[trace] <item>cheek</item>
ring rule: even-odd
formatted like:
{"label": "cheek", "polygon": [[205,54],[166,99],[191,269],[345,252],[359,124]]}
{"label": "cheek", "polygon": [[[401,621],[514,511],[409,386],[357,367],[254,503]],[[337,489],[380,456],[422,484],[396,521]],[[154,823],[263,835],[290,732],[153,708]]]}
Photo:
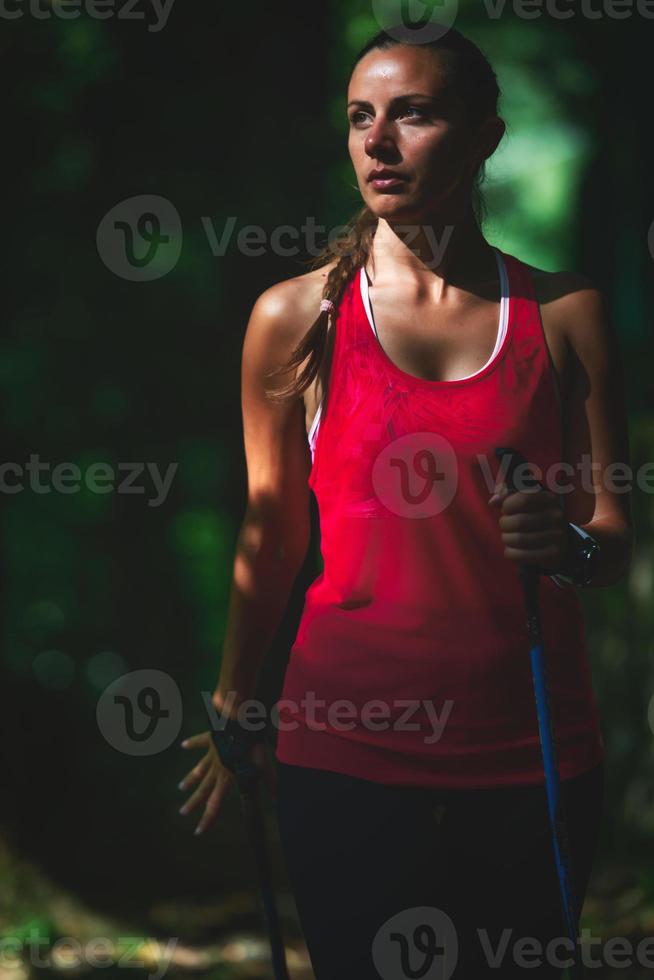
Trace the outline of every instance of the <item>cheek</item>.
{"label": "cheek", "polygon": [[465,155],[465,147],[461,138],[454,133],[446,131],[434,138],[433,137],[423,141],[423,146],[416,148],[424,156],[426,167],[438,170],[449,167],[454,163],[461,161]]}
{"label": "cheek", "polygon": [[350,158],[355,168],[360,168],[365,155],[363,141],[355,134],[351,133],[348,139],[347,145]]}
{"label": "cheek", "polygon": [[363,141],[352,137],[348,142],[348,148],[351,162],[360,186],[365,184],[368,171],[372,168],[373,164],[371,159],[365,151]]}

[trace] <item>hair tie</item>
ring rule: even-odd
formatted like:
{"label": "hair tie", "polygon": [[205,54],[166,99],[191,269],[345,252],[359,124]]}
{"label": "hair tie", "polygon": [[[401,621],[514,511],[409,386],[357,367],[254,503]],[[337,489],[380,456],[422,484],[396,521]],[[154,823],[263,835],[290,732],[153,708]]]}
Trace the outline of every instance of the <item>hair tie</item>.
{"label": "hair tie", "polygon": [[326,299],[322,299],[320,305],[320,312],[326,311],[332,314],[334,313],[336,308],[334,304],[331,300]]}

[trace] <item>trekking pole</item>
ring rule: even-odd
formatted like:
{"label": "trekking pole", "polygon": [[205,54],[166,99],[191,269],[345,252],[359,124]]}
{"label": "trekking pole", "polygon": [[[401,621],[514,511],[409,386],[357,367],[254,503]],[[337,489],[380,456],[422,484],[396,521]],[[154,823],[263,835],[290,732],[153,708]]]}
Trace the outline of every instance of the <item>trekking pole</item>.
{"label": "trekking pole", "polygon": [[[289,980],[285,949],[274,892],[263,817],[259,783],[260,773],[258,768],[250,759],[250,749],[256,740],[247,739],[247,735],[228,721],[224,728],[212,731],[212,738],[221,759],[235,775],[248,836],[254,853],[264,917],[270,944],[274,980]],[[260,738],[260,733],[256,733],[257,742]]]}
{"label": "trekking pole", "polygon": [[[552,717],[539,605],[540,571],[528,565],[520,564],[520,573],[524,593],[530,648],[530,656],[535,696],[552,841],[560,894],[563,919],[569,937],[573,945],[574,964],[570,971],[571,980],[583,980],[585,973],[577,938],[577,923],[572,900],[570,877],[570,852],[567,820],[561,793],[556,741]],[[501,461],[504,456],[509,456],[510,460],[505,481],[509,492],[516,492],[515,471],[517,466],[524,465],[523,474],[528,469],[527,461],[516,449],[496,447],[495,454]],[[532,485],[539,482],[532,477],[524,481],[532,480]]]}

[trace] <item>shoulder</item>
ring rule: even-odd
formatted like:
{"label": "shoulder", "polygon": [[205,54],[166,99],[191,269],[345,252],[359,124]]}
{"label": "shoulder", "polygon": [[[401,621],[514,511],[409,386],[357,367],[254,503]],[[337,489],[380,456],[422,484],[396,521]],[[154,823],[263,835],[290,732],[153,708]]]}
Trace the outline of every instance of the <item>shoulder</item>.
{"label": "shoulder", "polygon": [[274,283],[258,295],[252,307],[243,340],[241,368],[244,397],[260,398],[262,389],[268,389],[271,377],[282,371],[294,357],[296,350],[318,316],[320,299],[330,270],[334,264],[335,260],[307,273]]}
{"label": "shoulder", "polygon": [[543,315],[551,328],[561,332],[570,345],[575,348],[584,346],[594,341],[608,340],[611,330],[605,297],[602,292],[588,277],[572,271],[550,272],[524,263],[532,276],[536,297]]}
{"label": "shoulder", "polygon": [[276,283],[267,288],[257,297],[252,309],[248,326],[248,333],[275,340],[283,347],[293,347],[299,342],[318,316],[320,302],[328,275],[336,263],[336,258],[323,266],[305,273]]}

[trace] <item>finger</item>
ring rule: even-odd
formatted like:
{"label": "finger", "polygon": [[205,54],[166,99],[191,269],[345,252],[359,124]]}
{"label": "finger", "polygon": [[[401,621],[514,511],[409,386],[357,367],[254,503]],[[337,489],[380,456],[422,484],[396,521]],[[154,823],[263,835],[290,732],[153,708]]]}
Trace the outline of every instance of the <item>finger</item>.
{"label": "finger", "polygon": [[506,483],[500,483],[495,486],[494,491],[488,502],[490,504],[496,504],[500,502],[506,496],[508,492],[508,488]]}
{"label": "finger", "polygon": [[206,772],[211,763],[211,757],[207,754],[180,782],[177,787],[181,790],[186,790],[200,779]]}
{"label": "finger", "polygon": [[544,564],[559,556],[560,552],[559,548],[555,546],[531,550],[521,548],[505,547],[504,552],[504,556],[508,559],[528,564]]}
{"label": "finger", "polygon": [[541,530],[508,532],[503,532],[502,539],[504,546],[532,551],[537,548],[555,546],[560,549],[563,539],[562,533],[557,533],[555,529],[545,529]]}
{"label": "finger", "polygon": [[528,512],[555,508],[560,509],[560,506],[555,495],[548,491],[542,490],[534,491],[516,491],[505,496],[502,502],[502,507],[503,513],[510,514],[522,511]]}
{"label": "finger", "polygon": [[213,766],[207,773],[197,789],[182,806],[179,810],[180,814],[185,815],[193,811],[210,793],[216,781],[216,775]]}
{"label": "finger", "polygon": [[202,833],[213,823],[220,808],[227,788],[226,784],[217,783],[209,796],[203,813],[195,829],[194,833],[197,835]]}
{"label": "finger", "polygon": [[204,732],[187,738],[180,743],[183,748],[190,748],[203,747],[208,743],[210,734],[209,732]]}
{"label": "finger", "polygon": [[502,514],[499,519],[498,526],[503,531],[536,530],[553,529],[559,527],[563,528],[564,519],[560,511],[550,508],[541,511],[535,512],[523,512],[515,514]]}
{"label": "finger", "polygon": [[532,502],[534,497],[540,500],[545,495],[552,496],[548,491],[544,491],[538,487],[522,491],[514,490],[509,490],[504,483],[500,489],[495,491],[487,503],[495,505],[499,504],[504,505],[506,501],[511,500],[511,510],[517,509],[519,503],[521,508],[534,506]]}

